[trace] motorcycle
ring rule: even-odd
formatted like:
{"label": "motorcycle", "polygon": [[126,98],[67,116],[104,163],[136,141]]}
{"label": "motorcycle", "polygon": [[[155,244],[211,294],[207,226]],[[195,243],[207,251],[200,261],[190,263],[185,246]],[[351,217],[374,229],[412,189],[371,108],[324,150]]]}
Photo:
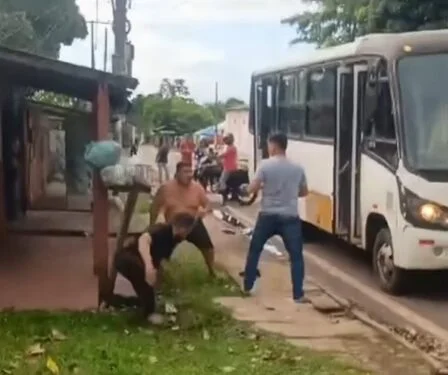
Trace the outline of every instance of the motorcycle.
{"label": "motorcycle", "polygon": [[225,191],[220,191],[219,186],[219,181],[222,171],[222,165],[217,155],[215,154],[207,157],[200,162],[194,172],[194,177],[206,190],[210,186],[210,191],[221,195],[223,200],[223,204],[234,201],[239,203],[242,206],[247,206],[253,204],[257,198],[257,194],[246,196],[241,193],[241,186],[249,183],[249,175],[248,168],[244,166],[241,166],[236,170],[230,173],[227,182]]}
{"label": "motorcycle", "polygon": [[221,172],[221,168],[219,164],[213,161],[209,161],[211,162],[206,162],[197,167],[194,172],[194,176],[195,180],[201,184],[206,191],[210,187],[211,192],[216,192],[214,187],[218,186],[219,179]]}
{"label": "motorcycle", "polygon": [[253,204],[257,198],[257,193],[247,196],[241,193],[241,186],[249,184],[249,171],[245,168],[240,168],[230,173],[226,185],[226,189],[223,191],[219,191],[223,199],[223,204],[232,201],[238,202],[242,206],[248,206]]}

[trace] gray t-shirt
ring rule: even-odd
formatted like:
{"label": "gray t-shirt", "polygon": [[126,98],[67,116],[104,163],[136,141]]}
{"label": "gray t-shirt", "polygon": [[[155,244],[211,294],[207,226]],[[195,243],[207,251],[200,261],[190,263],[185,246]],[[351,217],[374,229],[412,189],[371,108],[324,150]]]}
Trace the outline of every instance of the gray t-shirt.
{"label": "gray t-shirt", "polygon": [[298,216],[298,194],[301,187],[307,184],[304,170],[300,165],[296,164],[284,157],[272,157],[262,161],[256,172],[255,178],[259,180],[262,184],[262,196],[260,213],[267,213],[278,214],[284,216]]}

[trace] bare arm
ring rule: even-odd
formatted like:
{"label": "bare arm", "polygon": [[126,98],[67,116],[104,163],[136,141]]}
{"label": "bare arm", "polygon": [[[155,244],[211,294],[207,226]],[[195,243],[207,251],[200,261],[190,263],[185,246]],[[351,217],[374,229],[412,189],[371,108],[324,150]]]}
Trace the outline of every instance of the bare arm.
{"label": "bare arm", "polygon": [[152,261],[152,257],[150,252],[151,242],[151,238],[148,232],[144,232],[139,238],[138,243],[138,247],[139,253],[145,265],[145,269],[146,281],[151,285],[155,285],[156,281],[157,272],[154,266]]}
{"label": "bare arm", "polygon": [[198,189],[200,190],[200,207],[198,211],[198,217],[202,217],[211,212],[212,210],[209,199],[208,198],[206,192],[202,186],[198,185]]}
{"label": "bare arm", "polygon": [[158,189],[154,198],[151,204],[150,211],[150,225],[153,225],[156,221],[160,212],[161,208],[164,206],[165,192],[165,188],[163,184],[159,189]]}
{"label": "bare arm", "polygon": [[265,176],[265,174],[263,164],[261,164],[257,170],[254,178],[250,183],[246,189],[246,190],[248,194],[253,194],[258,193],[258,192],[262,187]]}
{"label": "bare arm", "polygon": [[256,178],[254,178],[247,187],[246,189],[248,194],[251,194],[258,193],[262,186],[262,183],[260,179]]}

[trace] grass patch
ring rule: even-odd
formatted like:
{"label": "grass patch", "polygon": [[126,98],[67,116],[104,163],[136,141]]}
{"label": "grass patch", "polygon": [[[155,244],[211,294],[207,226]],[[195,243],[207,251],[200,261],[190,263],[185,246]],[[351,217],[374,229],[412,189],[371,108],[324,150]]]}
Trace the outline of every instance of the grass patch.
{"label": "grass patch", "polygon": [[[174,304],[178,311],[177,318],[165,327],[140,327],[129,323],[128,313],[104,314],[84,313],[0,312],[0,373],[21,375],[52,374],[50,357],[58,366],[61,374],[100,375],[190,374],[194,375],[231,373],[240,375],[253,374],[280,375],[288,374],[317,375],[362,374],[363,372],[345,366],[332,358],[315,355],[307,351],[301,351],[286,344],[281,339],[268,335],[255,335],[247,325],[236,322],[224,311],[211,302],[212,297],[238,294],[238,288],[226,278],[210,281],[197,251],[186,245],[170,265],[165,283],[164,298]],[[46,351],[33,356],[26,352],[31,348],[35,351]]]}

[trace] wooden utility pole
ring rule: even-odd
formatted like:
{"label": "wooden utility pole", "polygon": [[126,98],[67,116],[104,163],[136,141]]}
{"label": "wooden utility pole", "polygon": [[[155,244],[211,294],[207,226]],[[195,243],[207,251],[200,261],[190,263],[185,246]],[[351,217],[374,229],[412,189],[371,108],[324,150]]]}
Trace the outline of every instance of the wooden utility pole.
{"label": "wooden utility pole", "polygon": [[[219,100],[219,86],[218,82],[215,82],[215,110],[219,109],[218,108]],[[215,136],[217,140],[218,138],[218,124],[215,124]]]}
{"label": "wooden utility pole", "polygon": [[125,75],[126,71],[125,66],[126,57],[125,55],[127,36],[127,31],[126,26],[128,21],[127,18],[127,0],[114,0],[113,30],[115,37],[115,45],[113,58],[112,71],[114,74]]}
{"label": "wooden utility pole", "polygon": [[[115,37],[114,55],[112,61],[112,73],[119,75],[130,75],[131,71],[131,63],[133,56],[130,58],[129,53],[131,44],[128,42],[127,37],[131,29],[131,25],[127,17],[128,6],[130,6],[130,0],[111,0],[113,9],[113,30]],[[119,114],[115,127],[115,138],[120,145],[122,145],[122,127],[126,120],[124,114]]]}
{"label": "wooden utility pole", "polygon": [[107,71],[108,50],[108,30],[109,29],[105,28],[104,43],[104,48],[103,65],[103,70],[106,71]]}
{"label": "wooden utility pole", "polygon": [[90,25],[91,43],[91,68],[94,69],[95,69],[96,66],[95,61],[95,22],[91,20]]}

